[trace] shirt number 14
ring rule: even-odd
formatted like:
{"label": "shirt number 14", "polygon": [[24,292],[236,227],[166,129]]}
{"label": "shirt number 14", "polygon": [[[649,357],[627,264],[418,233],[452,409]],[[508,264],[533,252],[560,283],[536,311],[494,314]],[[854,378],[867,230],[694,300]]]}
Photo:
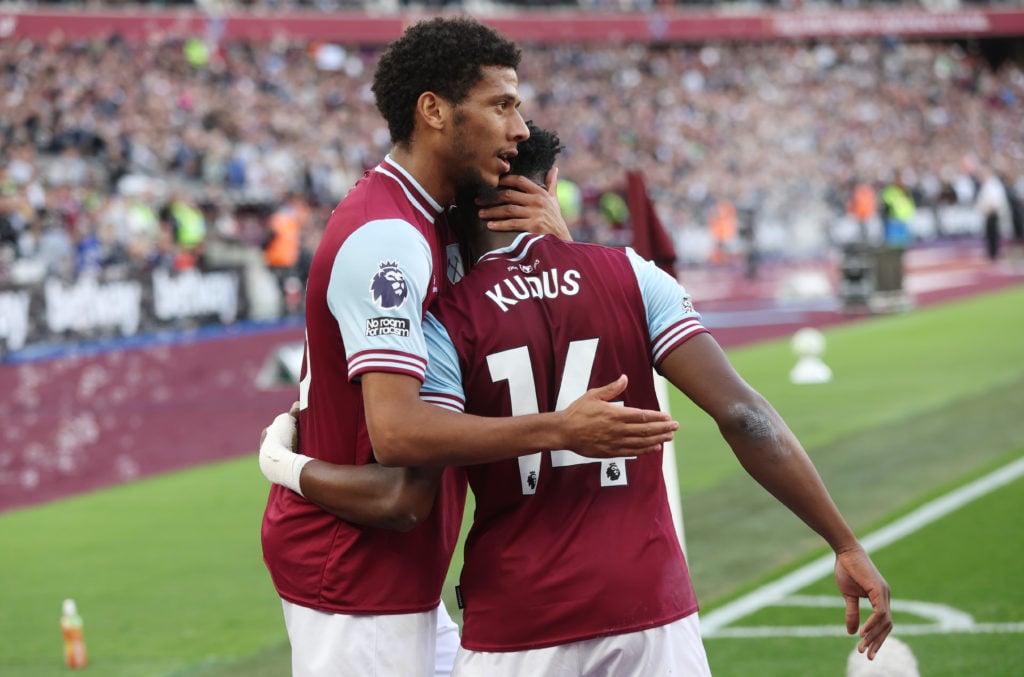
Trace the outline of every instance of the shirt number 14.
{"label": "shirt number 14", "polygon": [[[539,407],[533,367],[529,350],[527,345],[488,355],[487,360],[492,382],[508,381],[512,415],[522,415],[539,413]],[[564,369],[560,383],[555,410],[563,410],[585,393],[589,385],[597,350],[599,338],[570,341],[568,348]],[[568,450],[554,450],[550,452],[552,468],[595,463],[600,464],[600,487],[620,486],[628,484],[625,461],[635,459],[635,456],[610,459],[595,459],[585,457]],[[527,495],[535,494],[540,478],[542,452],[518,457],[522,494]]]}

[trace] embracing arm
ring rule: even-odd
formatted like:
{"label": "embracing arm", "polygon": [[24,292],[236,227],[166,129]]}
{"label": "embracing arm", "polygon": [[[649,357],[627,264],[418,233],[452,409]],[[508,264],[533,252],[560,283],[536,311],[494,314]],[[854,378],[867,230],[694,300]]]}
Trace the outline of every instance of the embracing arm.
{"label": "embracing arm", "polygon": [[889,587],[838,510],[805,450],[771,404],[740,377],[714,339],[704,333],[687,341],[667,356],[659,366],[659,371],[716,421],[723,436],[746,471],[769,492],[822,537],[836,553],[836,581],[846,601],[846,628],[851,634],[857,631],[859,620],[859,598],[867,597],[874,611],[861,629],[859,649],[872,659],[892,628]]}
{"label": "embracing arm", "polygon": [[302,495],[336,517],[358,524],[406,532],[428,517],[433,507],[443,467],[426,467],[408,468],[386,467],[373,463],[356,466],[338,465],[314,459],[303,468],[300,478]]}
{"label": "embracing arm", "polygon": [[419,396],[420,381],[410,376],[373,371],[361,377],[368,430],[379,465],[338,465],[295,454],[295,418],[283,413],[264,431],[260,449],[260,469],[271,482],[287,487],[336,516],[354,523],[399,530],[409,530],[429,514],[439,485],[441,466],[478,463],[513,457],[541,449],[572,449],[582,454],[600,458],[647,453],[660,449],[662,443],[669,441],[679,425],[663,412],[621,407],[607,403],[626,388],[625,376],[602,388],[592,389],[563,411],[519,417],[488,418],[456,413],[422,401]]}
{"label": "embracing arm", "polygon": [[338,465],[294,453],[296,442],[296,422],[292,414],[281,414],[262,432],[259,457],[261,472],[272,482],[291,489],[338,518],[360,525],[407,532],[428,517],[433,507],[443,467],[413,468],[387,468],[374,463],[363,465]]}
{"label": "embracing arm", "polygon": [[511,417],[483,417],[459,413],[425,402],[419,398],[420,381],[410,376],[383,372],[372,372],[362,375],[362,389],[368,429],[377,460],[387,466],[460,465],[490,462],[548,449],[569,449],[588,457],[603,458],[641,454],[659,450],[662,443],[670,440],[679,425],[663,412],[618,406],[608,403],[626,388],[626,376],[608,385],[590,390],[562,411]]}

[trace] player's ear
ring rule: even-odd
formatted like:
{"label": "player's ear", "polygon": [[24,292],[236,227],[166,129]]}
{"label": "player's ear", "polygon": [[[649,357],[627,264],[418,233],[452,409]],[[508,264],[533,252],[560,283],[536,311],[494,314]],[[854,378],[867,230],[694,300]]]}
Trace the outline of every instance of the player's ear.
{"label": "player's ear", "polygon": [[450,114],[451,108],[450,104],[442,97],[432,92],[428,91],[422,93],[417,101],[417,113],[424,123],[435,130],[439,130],[443,129]]}
{"label": "player's ear", "polygon": [[545,181],[545,186],[549,194],[557,198],[557,190],[558,170],[557,166],[553,166],[548,172]]}

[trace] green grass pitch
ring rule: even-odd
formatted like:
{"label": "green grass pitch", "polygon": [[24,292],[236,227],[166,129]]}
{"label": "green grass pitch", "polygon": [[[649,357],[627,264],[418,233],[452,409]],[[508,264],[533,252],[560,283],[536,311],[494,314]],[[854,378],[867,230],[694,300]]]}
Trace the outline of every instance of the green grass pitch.
{"label": "green grass pitch", "polygon": [[[178,472],[0,516],[0,674],[10,677],[64,675],[58,619],[61,599],[74,596],[84,617],[91,664],[85,673],[110,677],[256,677],[288,674],[287,646],[279,606],[261,559],[258,529],[267,490],[253,456]],[[843,512],[862,536],[921,504],[1024,453],[1024,286],[971,299],[831,328],[824,358],[835,374],[832,384],[791,386],[786,377],[795,360],[784,340],[729,351],[740,373],[774,403],[808,449]],[[676,440],[688,555],[703,608],[706,612],[825,552],[819,539],[771,499],[745,475],[708,418],[675,392],[671,408],[683,426]],[[1024,550],[1018,519],[1024,507],[1024,489],[1019,481],[876,553],[897,598],[948,605],[989,623],[1024,623],[1024,599],[1015,587]],[[708,650],[715,675],[839,675],[854,640],[843,637],[708,639]],[[1024,636],[1008,632],[905,636],[926,675],[1019,675],[1024,661]],[[842,624],[841,609],[766,608],[741,625]],[[810,585],[807,594],[832,595],[831,580]],[[450,607],[460,559],[458,555],[444,595]],[[921,620],[898,612],[898,625]]]}

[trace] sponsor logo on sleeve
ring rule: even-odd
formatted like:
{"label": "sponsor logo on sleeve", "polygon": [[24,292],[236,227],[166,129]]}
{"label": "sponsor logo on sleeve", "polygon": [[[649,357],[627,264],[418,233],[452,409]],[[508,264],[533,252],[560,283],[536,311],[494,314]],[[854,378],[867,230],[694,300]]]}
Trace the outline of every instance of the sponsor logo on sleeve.
{"label": "sponsor logo on sleeve", "polygon": [[368,318],[366,322],[366,336],[370,337],[389,336],[408,337],[410,329],[410,322],[408,318],[376,317],[378,318]]}
{"label": "sponsor logo on sleeve", "polygon": [[408,295],[408,289],[405,276],[401,270],[397,261],[383,261],[379,263],[379,268],[371,280],[370,289],[374,302],[383,309],[396,309],[402,306]]}
{"label": "sponsor logo on sleeve", "polygon": [[682,304],[683,310],[685,313],[692,314],[696,312],[692,301],[690,297],[684,297]]}

